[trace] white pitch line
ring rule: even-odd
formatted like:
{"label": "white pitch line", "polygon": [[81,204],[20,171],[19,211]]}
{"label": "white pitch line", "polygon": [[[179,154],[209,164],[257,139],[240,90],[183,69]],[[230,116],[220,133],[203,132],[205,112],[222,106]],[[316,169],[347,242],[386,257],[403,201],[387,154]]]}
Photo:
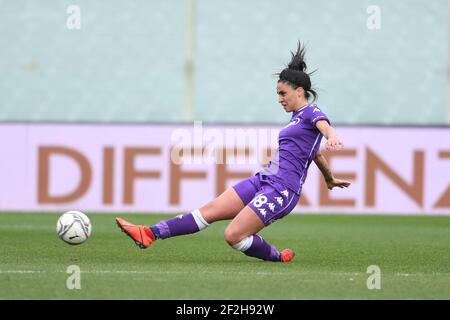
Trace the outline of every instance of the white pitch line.
{"label": "white pitch line", "polygon": [[[182,271],[166,271],[144,270],[86,270],[88,271],[81,270],[81,273],[92,274],[185,274],[188,272]],[[269,275],[278,276],[294,275],[301,276],[305,276],[314,274],[318,274],[336,276],[350,276],[367,275],[364,273],[347,273],[325,272],[254,272],[253,274],[265,276]],[[45,270],[0,270],[0,274],[22,274],[45,273],[66,273],[66,270],[53,270],[49,271]],[[406,277],[411,276],[450,276],[450,273],[395,273],[394,276]],[[239,272],[231,271],[227,272],[221,271],[202,271],[202,273],[213,274],[227,274],[248,275],[248,272]],[[391,273],[386,275],[392,275]]]}
{"label": "white pitch line", "polygon": [[24,274],[41,273],[46,273],[46,271],[32,270],[0,270],[0,274],[4,273],[7,274]]}
{"label": "white pitch line", "polygon": [[56,230],[56,222],[54,227],[49,225],[41,225],[23,224],[1,224],[0,226],[0,230]]}

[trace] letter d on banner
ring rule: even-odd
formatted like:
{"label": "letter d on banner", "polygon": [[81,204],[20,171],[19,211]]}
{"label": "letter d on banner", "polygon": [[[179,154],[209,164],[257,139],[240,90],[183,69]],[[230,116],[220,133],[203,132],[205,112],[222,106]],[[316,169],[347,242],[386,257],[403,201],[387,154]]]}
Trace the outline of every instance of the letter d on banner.
{"label": "letter d on banner", "polygon": [[[40,147],[38,157],[38,180],[37,184],[38,192],[38,203],[66,203],[74,201],[82,196],[89,189],[92,174],[90,165],[86,157],[76,150],[64,147],[52,146]],[[50,167],[50,156],[56,154],[63,155],[69,157],[77,163],[80,169],[80,180],[76,189],[70,193],[60,196],[49,195]]]}

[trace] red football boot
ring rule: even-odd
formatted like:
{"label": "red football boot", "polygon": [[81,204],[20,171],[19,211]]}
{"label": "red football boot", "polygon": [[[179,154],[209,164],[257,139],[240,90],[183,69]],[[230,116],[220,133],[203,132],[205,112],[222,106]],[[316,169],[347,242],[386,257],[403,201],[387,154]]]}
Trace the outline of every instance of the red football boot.
{"label": "red football boot", "polygon": [[290,262],[294,257],[295,256],[294,252],[290,249],[284,249],[280,251],[280,261],[284,263]]}
{"label": "red football boot", "polygon": [[120,229],[130,237],[134,240],[135,244],[142,249],[144,249],[150,246],[152,242],[156,240],[156,238],[151,229],[145,226],[141,225],[135,225],[129,222],[128,222],[121,218],[117,217],[116,222]]}

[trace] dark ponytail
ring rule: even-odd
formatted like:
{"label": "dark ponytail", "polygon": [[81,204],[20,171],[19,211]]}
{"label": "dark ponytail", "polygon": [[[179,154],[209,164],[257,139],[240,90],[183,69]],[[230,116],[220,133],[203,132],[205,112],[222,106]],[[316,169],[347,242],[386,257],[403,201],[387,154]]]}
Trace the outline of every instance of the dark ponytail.
{"label": "dark ponytail", "polygon": [[304,47],[299,40],[296,53],[291,52],[292,57],[290,62],[287,67],[282,72],[278,74],[279,78],[278,82],[284,82],[290,84],[295,90],[299,87],[303,88],[305,92],[305,96],[308,101],[310,97],[313,96],[313,101],[315,101],[318,96],[315,90],[311,88],[310,75],[316,71],[310,73],[306,73],[307,67],[305,60],[305,53],[306,51]]}

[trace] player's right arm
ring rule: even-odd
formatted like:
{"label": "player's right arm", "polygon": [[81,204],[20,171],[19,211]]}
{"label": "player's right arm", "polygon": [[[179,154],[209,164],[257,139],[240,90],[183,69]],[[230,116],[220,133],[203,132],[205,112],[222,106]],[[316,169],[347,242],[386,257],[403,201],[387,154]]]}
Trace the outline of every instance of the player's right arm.
{"label": "player's right arm", "polygon": [[318,151],[314,160],[315,163],[321,172],[324,178],[327,185],[328,189],[332,190],[335,187],[345,188],[349,186],[350,186],[351,183],[347,181],[341,180],[334,177],[329,166],[328,162],[323,154],[319,151]]}
{"label": "player's right arm", "polygon": [[338,136],[337,135],[333,127],[325,120],[320,120],[316,122],[316,127],[327,140],[326,147],[326,149],[330,151],[333,150],[339,150],[343,148],[343,146],[342,142]]}

